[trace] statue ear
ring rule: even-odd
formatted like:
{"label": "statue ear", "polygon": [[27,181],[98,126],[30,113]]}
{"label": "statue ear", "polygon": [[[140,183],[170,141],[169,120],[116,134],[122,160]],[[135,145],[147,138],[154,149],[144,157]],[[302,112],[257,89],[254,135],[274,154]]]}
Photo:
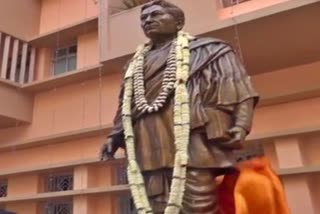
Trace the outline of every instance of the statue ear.
{"label": "statue ear", "polygon": [[177,21],[176,23],[177,29],[178,31],[182,30],[183,26],[182,22],[181,21]]}

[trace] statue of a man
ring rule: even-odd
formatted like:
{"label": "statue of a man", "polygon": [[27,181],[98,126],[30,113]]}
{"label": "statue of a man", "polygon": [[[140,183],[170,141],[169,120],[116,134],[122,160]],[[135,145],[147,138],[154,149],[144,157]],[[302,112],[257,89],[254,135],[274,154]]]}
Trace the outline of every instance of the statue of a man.
{"label": "statue of a man", "polygon": [[[215,177],[232,169],[235,163],[233,151],[242,148],[245,137],[250,132],[254,108],[258,100],[258,96],[252,87],[248,75],[230,45],[219,39],[190,37],[189,42],[190,57],[188,78],[186,82],[186,86],[189,97],[190,115],[190,130],[187,154],[188,158],[185,183],[185,189],[180,213],[201,213],[212,214],[218,212],[216,197],[216,190]],[[150,111],[146,110],[137,100],[131,102],[131,114],[136,158],[144,179],[147,194],[154,213],[164,213],[168,201],[176,152],[174,124],[175,88],[167,93],[162,99],[163,103]],[[160,93],[164,90],[166,78],[166,71],[170,69],[169,61],[175,49],[178,32],[182,30],[185,23],[184,12],[178,7],[164,0],[156,0],[148,3],[141,8],[141,26],[146,36],[150,39],[149,48],[145,53],[142,69],[144,75],[133,79],[136,81],[140,80],[143,84],[135,83],[134,87],[142,87],[142,93],[136,92],[133,96],[143,96],[150,103],[157,99]],[[106,144],[101,148],[101,159],[107,160],[112,158],[119,147],[125,148],[125,142],[122,111],[124,91],[123,86],[120,95],[120,102],[117,114],[114,120],[114,126]]]}

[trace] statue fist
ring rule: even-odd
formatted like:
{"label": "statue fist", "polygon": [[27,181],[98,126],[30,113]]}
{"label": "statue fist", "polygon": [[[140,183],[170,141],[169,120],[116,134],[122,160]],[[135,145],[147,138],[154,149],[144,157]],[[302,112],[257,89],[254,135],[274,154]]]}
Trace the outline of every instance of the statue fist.
{"label": "statue fist", "polygon": [[222,142],[221,145],[223,148],[232,150],[236,150],[241,149],[243,148],[243,144],[246,136],[247,135],[247,131],[244,128],[237,126],[234,127],[228,130],[228,134],[230,135],[230,139],[225,142]]}
{"label": "statue fist", "polygon": [[101,147],[99,156],[100,160],[110,160],[114,159],[114,154],[117,149],[116,149],[114,144],[115,144],[112,138],[108,138],[106,143],[101,146],[103,147]]}

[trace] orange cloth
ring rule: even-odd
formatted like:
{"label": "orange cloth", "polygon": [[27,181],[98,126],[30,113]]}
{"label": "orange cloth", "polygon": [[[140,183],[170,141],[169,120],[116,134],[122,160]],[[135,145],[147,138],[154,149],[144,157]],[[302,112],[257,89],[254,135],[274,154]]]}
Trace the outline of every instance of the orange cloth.
{"label": "orange cloth", "polygon": [[219,187],[219,204],[221,208],[221,214],[290,214],[289,209],[288,209],[284,191],[281,183],[278,177],[271,168],[271,167],[268,161],[265,157],[261,157],[257,158],[254,158],[248,161],[245,161],[239,164],[237,172],[224,176],[223,180]]}

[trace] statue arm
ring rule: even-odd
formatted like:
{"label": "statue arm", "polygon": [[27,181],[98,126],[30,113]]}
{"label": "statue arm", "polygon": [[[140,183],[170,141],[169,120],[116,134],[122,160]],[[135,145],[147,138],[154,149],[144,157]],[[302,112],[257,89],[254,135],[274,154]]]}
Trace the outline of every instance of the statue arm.
{"label": "statue arm", "polygon": [[[122,118],[122,107],[123,101],[122,103],[124,92],[124,80],[123,78],[120,88],[120,91],[118,97],[118,105],[117,109],[113,122],[113,127],[111,132],[108,137],[109,138],[111,138],[114,143],[118,146],[116,147],[120,147],[124,149],[125,149],[124,135],[123,131]],[[123,74],[125,73],[127,69],[130,62],[130,61],[124,66],[123,70]],[[123,77],[124,78],[124,74]]]}
{"label": "statue arm", "polygon": [[122,110],[122,101],[124,88],[122,83],[121,87],[118,100],[118,106],[113,122],[113,127],[111,132],[108,137],[109,139],[110,137],[117,148],[122,147],[120,148],[125,148],[124,138],[122,122],[122,118],[121,114]]}
{"label": "statue arm", "polygon": [[217,98],[218,96],[217,104],[218,108],[224,111],[230,112],[231,118],[230,129],[226,132],[230,135],[230,139],[223,143],[225,147],[232,149],[237,149],[242,148],[245,138],[249,133],[251,129],[253,117],[254,108],[258,101],[258,95],[253,87],[250,79],[243,65],[233,50],[231,50],[217,59],[217,64],[216,68],[221,68],[217,71],[218,75],[218,85]]}
{"label": "statue arm", "polygon": [[116,153],[119,148],[125,149],[124,135],[123,131],[122,120],[121,112],[122,114],[122,102],[124,90],[124,83],[122,83],[121,86],[118,98],[118,107],[113,121],[113,125],[112,129],[110,133],[107,137],[106,143],[103,144],[100,150],[100,154],[99,155],[101,160],[108,160],[113,159],[114,154]]}
{"label": "statue arm", "polygon": [[254,99],[252,98],[250,98],[238,104],[235,109],[234,113],[235,123],[234,121],[234,126],[240,127],[247,131],[247,135],[251,130],[252,122],[253,118],[254,106]]}

